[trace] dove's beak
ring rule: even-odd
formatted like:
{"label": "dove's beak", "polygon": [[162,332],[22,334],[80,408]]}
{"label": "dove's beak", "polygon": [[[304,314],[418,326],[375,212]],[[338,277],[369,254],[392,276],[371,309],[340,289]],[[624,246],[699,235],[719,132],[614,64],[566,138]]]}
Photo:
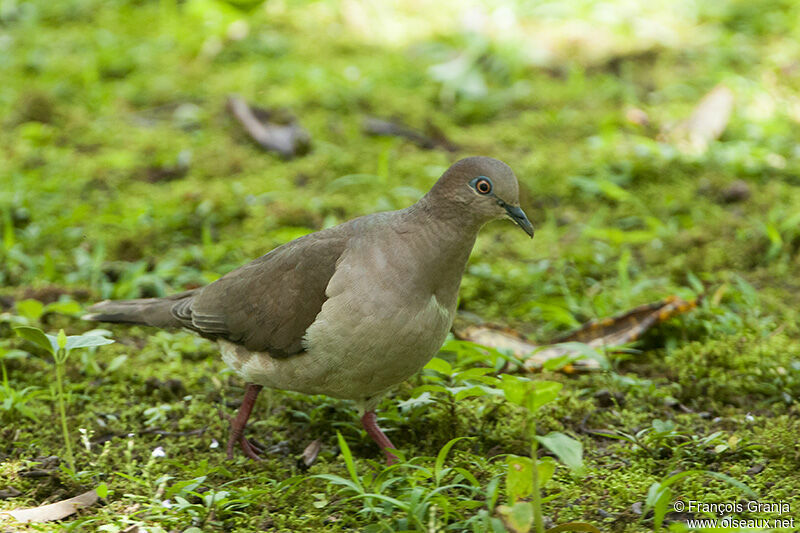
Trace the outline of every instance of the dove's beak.
{"label": "dove's beak", "polygon": [[519,207],[506,204],[504,207],[510,219],[523,229],[532,239],[534,235],[534,229],[531,223],[522,209]]}

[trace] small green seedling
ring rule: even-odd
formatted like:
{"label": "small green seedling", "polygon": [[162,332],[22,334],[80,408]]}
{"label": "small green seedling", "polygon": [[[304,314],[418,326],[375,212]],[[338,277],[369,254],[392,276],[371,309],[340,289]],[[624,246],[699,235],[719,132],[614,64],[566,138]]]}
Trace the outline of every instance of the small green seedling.
{"label": "small green seedling", "polygon": [[57,394],[62,427],[66,450],[66,458],[70,469],[74,470],[74,461],[67,423],[65,403],[65,396],[63,387],[65,363],[71,351],[78,348],[84,348],[109,344],[115,341],[94,334],[67,336],[62,328],[56,336],[44,333],[41,329],[28,326],[19,326],[14,328],[18,335],[44,349],[52,355],[55,363]]}
{"label": "small green seedling", "polygon": [[[545,533],[542,506],[545,501],[541,495],[541,487],[548,481],[555,471],[556,463],[551,458],[537,459],[538,444],[542,445],[552,452],[574,472],[581,472],[583,468],[583,449],[580,442],[562,433],[552,432],[544,436],[537,436],[535,413],[542,406],[555,400],[563,384],[551,381],[535,381],[513,375],[503,374],[501,378],[502,388],[508,401],[521,406],[527,410],[527,427],[531,442],[530,458],[513,455],[509,456],[506,483],[509,505],[498,507],[498,511],[502,516],[507,527],[515,533],[528,533],[533,526],[534,533]],[[597,528],[587,523],[571,522],[554,527],[547,531],[575,531],[600,532]]]}

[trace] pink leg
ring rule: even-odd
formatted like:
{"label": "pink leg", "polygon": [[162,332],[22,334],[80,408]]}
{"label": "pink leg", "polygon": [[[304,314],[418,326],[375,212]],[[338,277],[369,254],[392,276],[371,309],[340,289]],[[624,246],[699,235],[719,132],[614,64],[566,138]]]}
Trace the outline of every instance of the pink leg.
{"label": "pink leg", "polygon": [[387,465],[393,465],[398,459],[389,449],[397,449],[379,427],[376,422],[376,413],[373,411],[366,411],[361,419],[361,422],[368,435],[376,442],[386,455],[387,461]]}
{"label": "pink leg", "polygon": [[248,383],[246,386],[245,395],[236,416],[231,422],[230,436],[227,445],[227,458],[232,460],[234,444],[238,442],[246,456],[254,460],[260,460],[258,454],[254,451],[254,447],[247,440],[244,436],[244,431],[246,424],[258,395],[263,386]]}

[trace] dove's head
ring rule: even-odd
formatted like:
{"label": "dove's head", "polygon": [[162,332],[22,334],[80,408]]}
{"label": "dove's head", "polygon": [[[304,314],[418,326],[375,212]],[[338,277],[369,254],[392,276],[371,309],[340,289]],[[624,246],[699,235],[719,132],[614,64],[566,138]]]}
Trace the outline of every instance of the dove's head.
{"label": "dove's head", "polygon": [[534,228],[519,205],[519,189],[518,180],[509,166],[497,159],[486,157],[470,157],[457,161],[441,176],[428,195],[432,201],[448,206],[450,213],[457,217],[463,217],[465,221],[476,221],[482,224],[491,220],[501,218],[509,218],[533,238]]}

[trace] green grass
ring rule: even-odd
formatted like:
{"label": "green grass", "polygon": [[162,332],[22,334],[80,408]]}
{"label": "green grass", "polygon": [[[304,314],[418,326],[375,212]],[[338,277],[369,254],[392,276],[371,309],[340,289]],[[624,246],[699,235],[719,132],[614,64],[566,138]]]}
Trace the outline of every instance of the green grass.
{"label": "green grass", "polygon": [[[610,355],[610,370],[574,377],[546,371],[540,378],[565,383],[560,400],[537,411],[537,433],[562,432],[580,440],[585,451],[582,475],[560,466],[544,488],[544,513],[556,524],[579,519],[609,531],[651,531],[654,520],[637,514],[652,484],[683,470],[710,470],[746,483],[764,501],[785,501],[800,509],[797,441],[800,388],[800,148],[799,7],[793,2],[650,2],[632,7],[586,0],[555,4],[487,3],[474,12],[453,1],[435,4],[272,0],[246,11],[212,0],[11,2],[0,2],[0,340],[4,377],[0,392],[0,489],[15,487],[21,494],[0,501],[0,510],[53,502],[106,483],[108,498],[65,523],[74,530],[121,531],[135,523],[152,532],[197,528],[202,531],[323,531],[420,529],[485,531],[505,497],[506,455],[530,451],[522,410],[491,394],[456,402],[445,392],[414,400],[411,391],[421,385],[459,385],[430,370],[402,385],[381,404],[382,424],[407,460],[388,473],[349,403],[276,391],[260,398],[248,431],[271,450],[261,464],[223,460],[227,426],[216,410],[232,411],[244,385],[226,368],[212,344],[186,333],[113,326],[114,345],[75,353],[66,364],[67,407],[77,472],[56,469],[42,478],[24,475],[47,456],[64,456],[62,435],[52,397],[52,363],[45,352],[16,338],[12,327],[25,324],[75,335],[90,329],[73,304],[42,308],[23,300],[93,302],[102,298],[154,297],[205,283],[295,237],[374,211],[401,208],[417,200],[451,162],[465,155],[492,155],[512,165],[521,182],[523,207],[537,228],[533,242],[507,223],[492,223],[480,234],[462,285],[460,308],[519,329],[541,343],[580,324],[673,294],[706,297],[697,310],[659,325],[624,354]],[[312,152],[286,162],[254,146],[224,109],[230,92],[265,107],[288,109],[312,135]],[[701,97],[720,82],[735,91],[735,111],[722,137],[701,154],[686,154],[659,138],[660,131],[687,118]],[[430,120],[461,150],[423,150],[402,139],[365,136],[363,117],[397,118],[419,130]],[[673,495],[708,502],[739,500],[743,491],[717,478],[690,476],[672,486]],[[337,430],[349,445],[359,481],[393,500],[353,498],[313,474],[351,479],[336,439]],[[436,481],[429,476],[441,447],[459,435],[475,437],[457,442],[446,458],[452,477]],[[297,460],[306,445],[319,437],[323,444],[319,461],[306,471]],[[189,161],[185,176],[153,182],[154,169],[174,166]],[[725,190],[738,178],[750,187],[747,199],[727,203]],[[460,353],[442,353],[457,372],[482,364]],[[642,435],[642,444],[599,436],[595,430]],[[625,118],[630,107],[646,112],[650,125],[635,125]],[[439,482],[470,485],[434,493]],[[482,26],[473,20],[480,9],[489,14]],[[746,517],[779,518],[767,512]],[[167,457],[151,456],[161,446]]]}

